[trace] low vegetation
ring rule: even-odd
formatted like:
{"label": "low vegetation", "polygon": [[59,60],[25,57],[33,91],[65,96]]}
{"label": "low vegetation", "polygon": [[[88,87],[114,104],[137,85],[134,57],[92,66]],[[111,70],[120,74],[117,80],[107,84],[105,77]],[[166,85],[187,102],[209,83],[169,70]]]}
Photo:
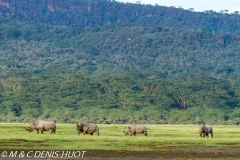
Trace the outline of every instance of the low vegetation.
{"label": "low vegetation", "polygon": [[100,136],[95,135],[78,135],[77,133],[75,124],[57,124],[57,130],[56,134],[51,135],[49,131],[38,135],[35,131],[30,133],[23,128],[29,125],[28,124],[18,123],[2,123],[0,126],[0,142],[1,140],[0,150],[9,149],[16,150],[20,148],[23,150],[84,150],[117,150],[138,151],[163,150],[169,147],[218,147],[219,149],[227,147],[240,147],[240,130],[239,126],[227,125],[229,126],[221,125],[213,125],[214,134],[214,138],[200,138],[198,131],[198,125],[146,125],[148,129],[148,137],[138,134],[137,136],[133,137],[129,135],[125,136],[123,131],[127,125],[120,125],[114,124],[110,125],[102,124],[98,125],[100,129]]}

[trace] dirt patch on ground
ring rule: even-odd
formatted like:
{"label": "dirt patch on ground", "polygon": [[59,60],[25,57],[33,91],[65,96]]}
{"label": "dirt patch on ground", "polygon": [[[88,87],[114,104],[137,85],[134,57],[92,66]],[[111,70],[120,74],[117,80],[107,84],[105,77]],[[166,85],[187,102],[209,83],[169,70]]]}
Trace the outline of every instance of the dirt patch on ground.
{"label": "dirt patch on ground", "polygon": [[[39,151],[27,151],[25,150],[23,154],[21,150],[14,151],[13,153],[17,152],[14,158],[12,157],[11,159],[16,159],[27,160],[32,159],[36,160],[45,159],[70,159],[97,160],[150,160],[164,159],[171,160],[187,160],[212,159],[224,160],[227,159],[235,160],[239,160],[240,154],[240,148],[232,148],[202,147],[170,147],[168,148],[160,149],[153,151],[121,151],[111,150],[107,151],[95,150],[88,150],[85,152],[83,157],[80,156],[76,158],[72,157],[64,157],[59,156],[53,158],[54,154],[50,157],[39,158],[39,156],[35,157],[36,153],[42,153]],[[9,159],[9,157],[11,150],[8,149],[4,150],[0,150],[0,160]],[[68,151],[59,151],[61,156],[61,152],[66,152]],[[70,153],[74,151],[69,151]]]}
{"label": "dirt patch on ground", "polygon": [[182,147],[170,147],[172,148],[167,148],[157,151],[95,151],[87,151],[84,157],[88,159],[139,159],[239,159],[240,155],[240,148],[225,148],[205,147],[194,147],[190,148]]}

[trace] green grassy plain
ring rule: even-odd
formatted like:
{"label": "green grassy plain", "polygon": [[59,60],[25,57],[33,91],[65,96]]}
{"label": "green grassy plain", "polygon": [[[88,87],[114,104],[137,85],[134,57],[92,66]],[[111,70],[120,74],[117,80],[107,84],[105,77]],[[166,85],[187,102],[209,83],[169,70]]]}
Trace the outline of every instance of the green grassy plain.
{"label": "green grassy plain", "polygon": [[168,147],[189,147],[200,146],[204,147],[208,146],[221,148],[228,147],[240,147],[240,127],[238,126],[216,125],[212,126],[214,131],[214,138],[200,138],[198,131],[198,125],[146,125],[148,129],[148,137],[143,136],[143,134],[137,134],[137,136],[124,136],[123,131],[128,125],[119,125],[115,124],[113,125],[99,124],[100,136],[95,135],[78,135],[77,133],[75,124],[57,124],[57,129],[56,134],[51,135],[49,130],[44,133],[46,134],[37,134],[36,131],[29,133],[23,128],[28,126],[27,124],[13,123],[2,123],[0,126],[0,150],[7,149],[23,149],[30,150],[28,149],[45,150],[118,150],[139,151],[162,150]]}

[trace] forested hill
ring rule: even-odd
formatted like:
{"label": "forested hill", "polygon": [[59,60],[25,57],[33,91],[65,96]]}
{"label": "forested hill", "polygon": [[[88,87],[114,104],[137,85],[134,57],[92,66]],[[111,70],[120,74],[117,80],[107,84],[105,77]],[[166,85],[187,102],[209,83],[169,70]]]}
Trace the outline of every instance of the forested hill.
{"label": "forested hill", "polygon": [[101,123],[189,123],[236,124],[240,123],[240,111],[239,107],[240,95],[240,85],[239,81],[240,67],[240,16],[238,12],[229,14],[224,11],[217,13],[212,11],[200,12],[194,12],[193,9],[185,10],[179,8],[126,3],[121,3],[114,1],[96,0],[0,0],[0,122],[28,122],[35,118],[52,119],[62,122],[72,123],[78,121]]}
{"label": "forested hill", "polygon": [[13,20],[6,18],[1,18],[0,35],[1,43],[0,66],[2,73],[8,72],[10,70],[23,70],[25,69],[34,73],[39,73],[54,67],[59,67],[75,71],[80,71],[95,76],[100,76],[114,74],[129,71],[135,71],[144,72],[166,78],[171,78],[179,76],[183,74],[203,73],[211,77],[224,79],[234,74],[239,74],[240,48],[240,36],[228,33],[214,33],[206,31],[190,29],[186,30],[175,29],[171,27],[150,26],[146,27],[142,26],[129,26],[111,25],[98,27],[96,26],[90,26],[82,28],[58,26],[51,26],[40,23],[34,23],[27,21]]}
{"label": "forested hill", "polygon": [[203,12],[194,12],[194,9],[185,10],[181,8],[167,7],[155,5],[156,6],[127,3],[121,3],[114,0],[42,0],[26,0],[22,1],[18,0],[0,0],[0,13],[5,16],[9,16],[18,17],[24,19],[37,21],[57,25],[63,25],[82,26],[95,25],[99,26],[113,24],[142,25],[159,26],[165,26],[188,29],[190,28],[197,29],[195,28],[219,32],[228,32],[240,35],[240,20],[239,11],[236,11],[232,14],[227,14],[227,10],[217,13],[211,10]]}
{"label": "forested hill", "polygon": [[239,62],[240,58],[239,52],[240,48],[240,15],[237,11],[232,14],[228,14],[224,11],[217,13],[213,11],[199,12],[194,12],[193,9],[186,10],[178,8],[127,3],[120,3],[116,1],[98,0],[27,0],[23,1],[15,0],[0,0],[1,23],[0,30],[1,49],[0,62],[2,73],[11,69],[24,69],[31,70],[35,73],[41,72],[50,67],[60,67],[67,68],[71,70],[80,70],[93,75],[107,75],[124,71],[136,70],[141,72],[143,71],[159,75],[164,78],[168,78],[175,77],[184,73],[203,73],[215,78],[225,78],[232,74],[240,74]]}

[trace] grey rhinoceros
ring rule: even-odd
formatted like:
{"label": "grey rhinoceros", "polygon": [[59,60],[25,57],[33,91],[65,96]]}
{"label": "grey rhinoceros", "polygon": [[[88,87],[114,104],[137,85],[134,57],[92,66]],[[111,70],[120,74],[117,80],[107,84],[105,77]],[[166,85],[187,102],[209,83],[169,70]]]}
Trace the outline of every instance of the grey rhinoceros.
{"label": "grey rhinoceros", "polygon": [[200,125],[199,130],[200,137],[204,137],[207,136],[208,137],[209,132],[211,134],[211,138],[213,138],[213,130],[211,126],[209,125]]}
{"label": "grey rhinoceros", "polygon": [[99,133],[99,129],[97,125],[93,123],[77,123],[76,121],[77,128],[76,126],[76,130],[78,131],[78,134],[83,133],[83,135],[88,134],[89,134],[93,135],[94,131],[95,133],[96,131],[97,135],[101,135]]}
{"label": "grey rhinoceros", "polygon": [[141,133],[145,135],[146,137],[147,135],[147,128],[143,125],[138,125],[134,124],[132,125],[127,127],[125,131],[123,131],[126,136],[130,131],[131,135],[135,135],[136,137],[136,134],[141,134]]}
{"label": "grey rhinoceros", "polygon": [[25,128],[27,131],[32,132],[35,128],[37,132],[39,135],[39,131],[41,131],[42,134],[44,134],[43,131],[46,131],[51,130],[51,134],[54,133],[55,135],[56,131],[56,123],[52,121],[48,121],[40,120],[41,119],[37,120],[32,123],[29,124],[31,125],[27,128]]}

